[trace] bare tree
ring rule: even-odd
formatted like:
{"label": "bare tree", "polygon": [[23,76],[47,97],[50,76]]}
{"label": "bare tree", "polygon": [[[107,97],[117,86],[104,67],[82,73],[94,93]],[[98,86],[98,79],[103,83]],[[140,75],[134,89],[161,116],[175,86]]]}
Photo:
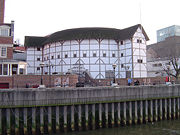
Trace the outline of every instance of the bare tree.
{"label": "bare tree", "polygon": [[178,58],[174,56],[175,57],[171,57],[169,61],[169,65],[165,65],[163,68],[163,72],[164,70],[166,72],[168,76],[172,76],[176,78],[177,80],[180,75],[180,66],[178,62],[179,58]]}

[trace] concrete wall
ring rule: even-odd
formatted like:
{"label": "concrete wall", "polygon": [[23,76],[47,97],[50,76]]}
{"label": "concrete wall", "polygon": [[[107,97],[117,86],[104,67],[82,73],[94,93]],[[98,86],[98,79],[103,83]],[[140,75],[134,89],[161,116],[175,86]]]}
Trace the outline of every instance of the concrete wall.
{"label": "concrete wall", "polygon": [[81,104],[106,102],[106,103],[110,102],[131,101],[135,100],[154,99],[170,98],[175,97],[180,97],[180,85],[169,86],[163,85],[159,85],[161,86],[145,86],[121,87],[117,88],[109,87],[84,88],[67,88],[35,89],[31,89],[1,90],[0,93],[0,106],[3,107],[22,106],[39,106],[46,105],[50,106],[54,105],[73,104]]}

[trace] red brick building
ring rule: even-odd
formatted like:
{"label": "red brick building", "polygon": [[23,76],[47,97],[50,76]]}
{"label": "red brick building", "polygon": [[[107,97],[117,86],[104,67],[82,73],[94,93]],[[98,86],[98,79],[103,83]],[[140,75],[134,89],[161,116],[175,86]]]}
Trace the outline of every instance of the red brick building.
{"label": "red brick building", "polygon": [[0,24],[3,23],[4,23],[4,18],[5,4],[5,0],[0,0]]}
{"label": "red brick building", "polygon": [[[18,60],[13,59],[13,51],[14,33],[14,21],[11,21],[11,23],[4,23],[5,4],[5,0],[0,0],[0,77],[2,77],[6,77],[3,79],[1,78],[0,81],[0,87],[6,85],[7,88],[9,85],[9,83],[3,83],[2,80],[8,80],[8,79],[5,78],[14,75],[21,74],[26,74],[26,62]],[[9,81],[5,81],[7,82]]]}

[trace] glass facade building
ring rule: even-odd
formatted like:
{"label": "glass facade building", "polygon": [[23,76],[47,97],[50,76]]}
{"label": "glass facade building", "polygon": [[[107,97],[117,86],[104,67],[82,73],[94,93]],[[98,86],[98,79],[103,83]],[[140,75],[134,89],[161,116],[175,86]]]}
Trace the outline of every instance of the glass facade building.
{"label": "glass facade building", "polygon": [[157,30],[157,42],[159,42],[164,41],[167,37],[176,36],[180,36],[180,26],[176,25],[172,25],[174,26],[167,27],[159,30]]}

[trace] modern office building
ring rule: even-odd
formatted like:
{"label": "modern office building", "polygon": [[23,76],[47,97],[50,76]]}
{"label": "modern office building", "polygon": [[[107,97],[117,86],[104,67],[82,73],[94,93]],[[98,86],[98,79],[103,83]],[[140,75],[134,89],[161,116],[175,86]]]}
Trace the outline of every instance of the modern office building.
{"label": "modern office building", "polygon": [[[75,73],[81,76],[85,71],[91,76],[96,79],[103,79],[108,78],[114,73],[112,65],[116,64],[115,73],[116,78],[121,78],[132,77],[134,78],[147,77],[146,58],[146,43],[149,39],[142,26],[139,24],[125,29],[103,28],[79,28],[63,30],[44,37],[26,36],[25,39],[25,44],[27,51],[27,70],[28,74],[41,74],[43,71],[43,74],[56,74]],[[43,61],[44,65],[42,69],[40,66]]]}
{"label": "modern office building", "polygon": [[176,25],[172,25],[174,26],[170,26],[159,30],[157,30],[157,42],[159,42],[163,41],[168,37],[176,36],[180,36],[180,26]]}

